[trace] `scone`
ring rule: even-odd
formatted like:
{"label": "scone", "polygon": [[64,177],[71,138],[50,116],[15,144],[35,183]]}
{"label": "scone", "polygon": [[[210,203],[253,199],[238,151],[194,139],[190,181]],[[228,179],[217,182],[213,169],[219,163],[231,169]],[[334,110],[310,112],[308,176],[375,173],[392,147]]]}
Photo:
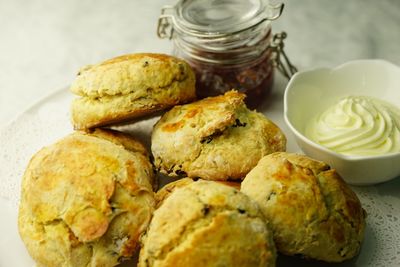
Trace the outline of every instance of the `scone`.
{"label": "scone", "polygon": [[262,157],[273,152],[285,150],[286,138],[279,128],[262,114],[249,110],[243,102],[245,95],[234,91],[229,91],[223,95],[209,98],[181,106],[176,106],[162,116],[154,127],[151,139],[152,143],[151,148],[156,168],[161,172],[172,176],[181,175],[194,178],[196,177],[209,180],[215,180],[242,179],[257,163]]}
{"label": "scone", "polygon": [[171,107],[177,104],[192,101],[195,97],[195,76],[190,66],[182,60],[167,55],[159,54],[144,53],[126,55],[114,58],[95,65],[86,66],[80,70],[70,89],[75,94],[80,96],[73,101],[71,106],[72,122],[75,129],[84,129],[127,121]]}
{"label": "scone", "polygon": [[359,200],[356,195],[347,185],[337,173],[326,164],[301,155],[285,153],[274,153],[263,158],[253,170],[246,176],[241,186],[241,191],[249,196],[258,203],[263,213],[271,224],[276,246],[281,253],[289,255],[301,255],[306,258],[314,259],[329,262],[340,262],[354,257],[359,251],[364,234],[365,224],[365,212],[362,208]]}
{"label": "scone", "polygon": [[128,136],[111,131],[96,130],[93,134],[76,132],[41,150],[33,156],[24,174],[18,222],[20,235],[29,253],[39,266],[70,267],[93,266],[114,266],[133,255],[138,246],[139,238],[149,224],[155,205],[154,194],[152,188],[153,170],[141,144]]}
{"label": "scone", "polygon": [[143,267],[168,267],[205,266],[209,267],[218,266],[232,267],[237,266],[245,267],[254,266],[266,267],[275,266],[276,253],[271,234],[267,225],[256,203],[235,188],[211,181],[198,180],[180,188],[176,188],[155,212],[147,232],[143,237],[138,266]]}
{"label": "scone", "polygon": [[[155,196],[156,204],[157,209],[161,204],[162,204],[164,200],[170,196],[172,192],[176,190],[177,188],[181,188],[186,186],[192,183],[199,181],[200,180],[194,180],[190,178],[183,178],[178,180],[177,180],[167,184],[159,190],[157,192]],[[230,186],[238,190],[240,190],[240,184],[239,182],[227,181],[215,181],[217,182],[225,185]]]}

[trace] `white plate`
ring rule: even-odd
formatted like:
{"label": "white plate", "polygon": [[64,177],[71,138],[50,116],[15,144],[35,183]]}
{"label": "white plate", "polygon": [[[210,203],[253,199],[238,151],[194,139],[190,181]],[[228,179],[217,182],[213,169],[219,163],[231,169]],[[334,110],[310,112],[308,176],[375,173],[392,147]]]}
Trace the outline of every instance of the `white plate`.
{"label": "white plate", "polygon": [[[34,266],[34,262],[30,258],[18,234],[17,227],[17,208],[19,199],[21,178],[31,156],[42,147],[50,144],[66,135],[72,131],[68,109],[72,98],[65,88],[52,94],[32,106],[6,127],[0,131],[0,238],[0,266]],[[366,187],[353,187],[361,201],[368,214],[365,239],[359,256],[352,260],[335,266],[369,266],[373,267],[384,266],[400,266],[400,179],[398,178],[390,182],[376,186]],[[283,108],[282,101],[284,84],[277,85],[265,106],[259,109],[266,115],[280,126],[288,138],[288,152],[300,152],[283,120]],[[149,133],[156,119],[152,119],[132,126],[125,126],[120,129],[139,136],[145,143],[149,145]],[[323,263],[306,261],[295,258],[279,256],[278,261],[278,266],[330,266]]]}

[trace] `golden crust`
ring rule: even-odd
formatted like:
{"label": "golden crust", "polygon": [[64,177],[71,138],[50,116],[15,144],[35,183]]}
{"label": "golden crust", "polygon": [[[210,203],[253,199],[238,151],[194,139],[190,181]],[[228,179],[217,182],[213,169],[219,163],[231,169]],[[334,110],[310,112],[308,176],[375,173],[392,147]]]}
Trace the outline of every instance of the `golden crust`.
{"label": "golden crust", "polygon": [[270,153],[285,150],[286,139],[283,133],[276,125],[261,114],[247,109],[243,101],[244,95],[235,91],[229,91],[223,95],[209,98],[181,106],[176,106],[162,116],[155,126],[152,135],[152,151],[156,168],[172,177],[183,173],[192,178],[198,177],[210,180],[242,179],[257,163],[259,159]]}
{"label": "golden crust", "polygon": [[165,186],[158,190],[156,194],[155,195],[156,204],[156,208],[159,208],[166,198],[168,198],[175,189],[184,187],[196,181],[190,178],[183,178],[178,180],[177,180],[167,184]]}
{"label": "golden crust", "polygon": [[[151,164],[141,152],[130,152],[117,142],[130,146],[140,147],[136,140],[128,141],[127,136],[102,130],[93,135],[77,132],[64,138],[53,145],[43,148],[30,161],[23,178],[21,199],[18,222],[20,235],[33,259],[41,266],[116,266],[119,261],[132,256],[137,248],[139,238],[149,223],[155,204],[151,183],[153,174]],[[106,140],[97,136],[107,136]]]}
{"label": "golden crust", "polygon": [[[93,136],[107,140],[117,145],[122,146],[127,150],[134,153],[139,153],[143,155],[146,159],[146,160],[150,161],[150,157],[149,153],[144,145],[140,141],[135,139],[134,137],[129,134],[111,129],[107,129],[95,128],[96,129],[91,129],[85,132],[82,131],[82,134]],[[151,175],[149,178],[151,181],[152,186],[155,191],[158,187],[158,181],[155,175]],[[147,162],[145,165],[147,166]]]}
{"label": "golden crust", "polygon": [[357,196],[345,183],[339,175],[325,163],[311,159],[302,155],[283,153],[274,153],[261,159],[257,166],[248,174],[242,183],[241,191],[248,195],[258,203],[263,213],[271,224],[276,245],[280,252],[289,255],[301,254],[305,257],[330,262],[340,262],[352,258],[358,253],[364,235],[365,223],[365,213]]}
{"label": "golden crust", "polygon": [[73,101],[71,106],[72,120],[75,129],[84,129],[117,123],[141,117],[173,106],[180,103],[185,103],[195,98],[195,77],[193,71],[187,63],[171,56],[160,54],[143,53],[122,56],[105,61],[96,65],[87,66],[81,69],[70,89],[74,94],[81,96]]}
{"label": "golden crust", "polygon": [[[167,184],[159,190],[157,192],[155,196],[156,204],[156,208],[157,208],[162,204],[165,199],[169,197],[172,192],[178,188],[181,188],[186,186],[197,181],[190,178],[184,178],[177,180]],[[238,182],[226,181],[215,181],[217,182],[225,185],[230,186],[238,190],[240,190],[240,183]]]}
{"label": "golden crust", "polygon": [[269,229],[256,203],[234,188],[211,181],[203,181],[199,180],[174,190],[156,211],[148,229],[142,241],[143,243],[140,253],[138,266],[142,267],[171,266],[177,267],[182,266],[261,266],[266,267],[275,266],[276,252]]}

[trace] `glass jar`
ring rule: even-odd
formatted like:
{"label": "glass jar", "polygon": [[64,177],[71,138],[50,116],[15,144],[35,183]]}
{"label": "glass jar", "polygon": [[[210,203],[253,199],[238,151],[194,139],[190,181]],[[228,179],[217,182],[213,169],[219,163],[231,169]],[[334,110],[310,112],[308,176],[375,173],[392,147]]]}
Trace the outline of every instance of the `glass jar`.
{"label": "glass jar", "polygon": [[[273,84],[274,68],[281,70],[288,79],[296,70],[283,52],[283,40],[287,35],[283,33],[272,35],[271,21],[279,18],[283,9],[283,4],[272,6],[265,0],[234,0],[226,1],[204,0],[181,0],[174,6],[167,6],[163,8],[159,20],[157,32],[159,37],[172,39],[174,44],[173,54],[186,60],[192,67],[196,74],[196,93],[199,98],[218,95],[230,90],[235,89],[247,95],[246,102],[249,107],[256,107],[265,99]],[[287,66],[281,63],[280,57],[282,53]]]}

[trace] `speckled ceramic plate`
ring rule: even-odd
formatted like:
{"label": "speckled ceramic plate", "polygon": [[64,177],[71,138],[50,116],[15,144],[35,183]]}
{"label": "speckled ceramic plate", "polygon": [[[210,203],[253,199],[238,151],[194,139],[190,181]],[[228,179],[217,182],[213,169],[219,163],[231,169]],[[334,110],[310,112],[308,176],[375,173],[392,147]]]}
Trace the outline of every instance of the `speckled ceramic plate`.
{"label": "speckled ceramic plate", "polygon": [[[54,142],[72,131],[72,127],[69,121],[69,107],[72,97],[65,88],[44,98],[29,108],[6,127],[0,131],[0,219],[0,266],[35,266],[19,237],[17,229],[17,215],[21,178],[31,156],[41,148]],[[379,185],[367,187],[353,187],[368,214],[365,239],[359,256],[352,260],[341,264],[332,265],[318,262],[312,262],[290,257],[279,256],[277,265],[281,267],[288,266],[350,266],[371,267],[386,266],[400,266],[400,179],[396,178],[390,182]],[[270,96],[265,106],[260,108],[262,112],[279,125],[288,137],[288,152],[300,152],[283,120],[283,86],[278,85]],[[149,145],[149,135],[156,118],[138,123],[133,126],[125,126],[120,129],[134,134]],[[135,265],[131,262],[123,266]]]}

